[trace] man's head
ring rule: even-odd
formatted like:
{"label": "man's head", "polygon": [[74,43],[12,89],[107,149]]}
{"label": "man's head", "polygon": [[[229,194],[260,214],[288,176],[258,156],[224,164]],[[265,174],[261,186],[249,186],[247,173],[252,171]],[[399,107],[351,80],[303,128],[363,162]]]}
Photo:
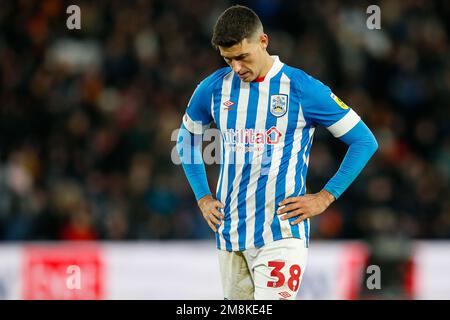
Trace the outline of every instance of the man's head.
{"label": "man's head", "polygon": [[229,8],[222,13],[218,19],[214,28],[212,40],[212,45],[219,50],[220,54],[233,70],[243,81],[250,82],[263,75],[268,71],[270,57],[266,51],[268,44],[268,36],[264,33],[262,24],[259,18],[253,10],[243,6],[236,5]]}

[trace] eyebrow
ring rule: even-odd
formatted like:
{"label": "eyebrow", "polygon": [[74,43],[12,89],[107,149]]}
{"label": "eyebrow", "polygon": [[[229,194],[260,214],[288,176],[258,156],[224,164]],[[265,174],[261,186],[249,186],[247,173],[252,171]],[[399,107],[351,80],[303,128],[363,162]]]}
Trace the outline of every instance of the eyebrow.
{"label": "eyebrow", "polygon": [[236,60],[241,59],[248,55],[250,53],[242,53],[242,54],[232,57],[227,57],[222,55],[222,56],[224,59],[228,59],[232,60],[234,59]]}

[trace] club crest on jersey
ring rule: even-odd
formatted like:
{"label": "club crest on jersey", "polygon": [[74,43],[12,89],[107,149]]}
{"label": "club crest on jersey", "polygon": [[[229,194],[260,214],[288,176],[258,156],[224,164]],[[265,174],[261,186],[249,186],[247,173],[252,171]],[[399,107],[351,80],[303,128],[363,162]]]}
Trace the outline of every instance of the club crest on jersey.
{"label": "club crest on jersey", "polygon": [[284,94],[279,94],[275,95],[271,95],[270,98],[270,113],[276,117],[280,117],[286,114],[288,105],[288,95]]}

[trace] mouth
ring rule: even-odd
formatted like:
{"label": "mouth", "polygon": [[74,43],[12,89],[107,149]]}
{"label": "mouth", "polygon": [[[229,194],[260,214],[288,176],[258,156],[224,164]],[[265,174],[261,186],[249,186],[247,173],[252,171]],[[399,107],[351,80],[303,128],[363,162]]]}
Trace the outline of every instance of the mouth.
{"label": "mouth", "polygon": [[249,74],[249,71],[247,71],[243,73],[238,73],[239,78],[242,79],[246,78]]}

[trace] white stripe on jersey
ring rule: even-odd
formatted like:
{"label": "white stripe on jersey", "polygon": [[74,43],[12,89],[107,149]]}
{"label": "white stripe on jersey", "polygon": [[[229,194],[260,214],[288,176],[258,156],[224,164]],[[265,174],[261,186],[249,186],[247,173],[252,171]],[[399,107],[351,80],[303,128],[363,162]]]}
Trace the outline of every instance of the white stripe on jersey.
{"label": "white stripe on jersey", "polygon": [[[264,243],[268,243],[273,241],[273,234],[271,228],[271,226],[273,219],[280,219],[274,216],[278,206],[275,202],[276,186],[277,178],[285,144],[285,140],[288,122],[288,113],[284,116],[276,119],[275,125],[282,134],[280,141],[275,147],[272,154],[270,168],[266,186],[266,190],[265,199],[266,203],[265,208],[265,217],[263,235]],[[280,79],[280,84],[279,93],[290,96],[290,79],[283,73]],[[289,221],[285,220],[285,221],[280,220],[280,227],[286,223],[289,225]]]}
{"label": "white stripe on jersey", "polygon": [[[222,107],[224,102],[229,100],[231,95],[232,82],[234,73],[232,71],[224,77],[223,81],[220,105],[217,107],[219,108],[220,128],[221,132],[223,133],[227,127],[228,111]],[[222,185],[222,188],[220,197],[220,201],[224,204],[226,198],[228,182],[228,161],[229,163],[228,151],[224,149],[227,148],[227,144],[222,142],[222,169],[220,173],[219,180],[216,193],[217,194],[221,185]],[[221,248],[225,248],[226,246],[224,238],[222,234],[224,226],[223,220],[222,223],[219,227],[218,232],[219,232],[220,246]],[[223,136],[221,141],[224,141]]]}
{"label": "white stripe on jersey", "polygon": [[333,136],[338,138],[342,136],[352,129],[360,120],[360,118],[353,109],[349,109],[351,110],[341,119],[332,125],[326,128],[333,134]]}
{"label": "white stripe on jersey", "polygon": [[[239,218],[237,209],[238,203],[239,186],[242,178],[245,159],[245,145],[241,145],[237,144],[235,154],[235,176],[230,197],[230,210],[231,222],[229,234],[230,234],[230,241],[232,246],[232,250],[239,250],[238,235],[237,230]],[[246,123],[250,89],[250,84],[247,82],[241,81],[240,87],[240,91],[236,113],[236,121],[235,130],[245,129]],[[243,151],[239,149],[243,147]]]}
{"label": "white stripe on jersey", "polygon": [[[309,131],[309,137],[310,137],[309,141],[309,145],[312,145],[314,137],[315,128],[313,127],[311,127]],[[309,167],[309,163],[310,155],[311,153],[309,152],[307,157],[306,160],[306,166]],[[306,189],[305,187],[305,191],[306,193]]]}
{"label": "white stripe on jersey", "polygon": [[214,95],[211,95],[211,104],[210,109],[211,111],[211,115],[213,119],[213,122],[216,123],[216,121],[214,111]]}

